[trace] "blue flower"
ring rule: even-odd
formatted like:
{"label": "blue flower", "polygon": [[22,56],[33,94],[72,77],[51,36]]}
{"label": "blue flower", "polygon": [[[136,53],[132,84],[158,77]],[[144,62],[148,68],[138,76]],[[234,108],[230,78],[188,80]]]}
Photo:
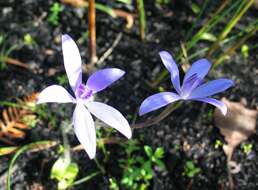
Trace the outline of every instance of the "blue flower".
{"label": "blue flower", "polygon": [[170,74],[172,83],[177,93],[169,92],[163,92],[155,94],[145,99],[142,103],[140,107],[139,114],[142,115],[152,111],[156,110],[169,104],[181,100],[192,100],[199,101],[211,104],[215,106],[219,109],[225,116],[227,112],[227,106],[222,102],[218,100],[208,97],[210,96],[226,90],[234,84],[233,80],[226,79],[220,78],[222,79],[213,80],[203,84],[203,79],[210,69],[212,64],[206,59],[201,59],[193,63],[192,65],[186,73],[184,77],[182,85],[180,85],[179,75],[179,71],[177,66],[171,55],[167,51],[163,51],[159,53],[163,63]]}
{"label": "blue flower", "polygon": [[74,97],[61,86],[57,85],[52,85],[44,89],[40,94],[37,103],[39,104],[52,102],[63,103],[74,103],[76,106],[73,115],[73,122],[75,134],[87,153],[91,159],[95,157],[96,151],[96,133],[93,119],[91,114],[95,115],[99,119],[120,132],[128,138],[131,138],[132,134],[131,129],[128,122],[125,118],[119,111],[112,107],[103,103],[94,101],[94,95],[99,92],[105,89],[123,76],[125,72],[116,68],[108,68],[97,71],[90,76],[85,84],[83,84],[82,77],[82,66],[80,54],[77,45],[69,35],[62,35],[62,46],[65,69],[68,77],[69,83],[74,93],[75,97]]}

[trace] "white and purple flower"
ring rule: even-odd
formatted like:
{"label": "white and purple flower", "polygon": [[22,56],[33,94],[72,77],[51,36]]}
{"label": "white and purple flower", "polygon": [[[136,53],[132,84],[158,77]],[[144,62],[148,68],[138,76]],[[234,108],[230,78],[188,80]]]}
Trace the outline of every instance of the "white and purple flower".
{"label": "white and purple flower", "polygon": [[75,98],[67,92],[62,86],[56,85],[52,85],[44,89],[40,94],[38,100],[38,104],[51,102],[62,103],[74,103],[76,106],[73,115],[73,122],[75,134],[87,153],[91,159],[95,157],[96,151],[96,133],[93,119],[91,115],[92,114],[127,137],[127,138],[131,138],[132,134],[131,129],[127,121],[120,112],[112,107],[102,103],[94,101],[93,97],[97,92],[102,91],[125,74],[125,72],[116,68],[109,68],[97,71],[89,77],[85,85],[82,82],[82,67],[80,54],[76,43],[67,35],[62,35],[62,47],[65,69],[68,77],[69,83],[75,95]]}
{"label": "white and purple flower", "polygon": [[149,112],[156,110],[169,104],[181,100],[192,100],[199,101],[211,104],[215,106],[219,109],[225,116],[227,112],[227,106],[222,102],[218,100],[208,97],[210,96],[226,90],[234,84],[233,80],[226,79],[219,79],[207,82],[203,84],[203,79],[208,72],[211,67],[211,65],[209,61],[205,59],[201,59],[193,63],[192,65],[186,73],[184,77],[182,85],[180,85],[179,72],[178,68],[175,62],[170,54],[165,51],[159,52],[163,63],[168,71],[170,72],[172,84],[176,91],[176,93],[170,92],[164,92],[158,93],[147,98],[143,101],[140,107],[139,112],[140,115],[143,115]]}

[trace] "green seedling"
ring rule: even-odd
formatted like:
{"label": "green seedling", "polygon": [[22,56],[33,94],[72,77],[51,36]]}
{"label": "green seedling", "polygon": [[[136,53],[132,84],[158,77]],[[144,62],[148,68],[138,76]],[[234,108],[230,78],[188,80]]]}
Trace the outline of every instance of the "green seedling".
{"label": "green seedling", "polygon": [[217,139],[215,142],[214,148],[216,149],[220,149],[218,148],[223,147],[223,142],[222,141]]}
{"label": "green seedling", "polygon": [[59,18],[61,11],[62,13],[62,8],[60,4],[61,3],[55,2],[50,8],[49,12],[50,12],[48,16],[47,20],[51,25],[56,26],[59,24]]}
{"label": "green seedling", "polygon": [[185,164],[184,169],[183,176],[187,176],[187,177],[191,178],[198,174],[199,172],[200,174],[201,169],[195,166],[193,162],[191,161],[187,161]]}
{"label": "green seedling", "polygon": [[192,8],[193,13],[197,14],[200,13],[201,9],[196,3],[192,3],[191,6],[191,10]]}
{"label": "green seedling", "polygon": [[35,46],[36,44],[36,43],[32,36],[28,33],[23,36],[23,41],[24,45],[29,46]]}
{"label": "green seedling", "polygon": [[241,52],[243,56],[245,59],[248,58],[249,54],[249,46],[247,44],[243,44],[245,45],[242,45],[241,50]]}
{"label": "green seedling", "polygon": [[244,153],[247,155],[252,151],[253,145],[248,143],[244,144],[241,146],[241,147]]}
{"label": "green seedling", "polygon": [[119,186],[115,178],[109,178],[109,189],[112,190],[119,190]]}
{"label": "green seedling", "polygon": [[159,93],[160,92],[164,92],[165,91],[164,87],[160,86],[158,88]]}
{"label": "green seedling", "polygon": [[39,119],[34,115],[26,115],[22,118],[22,122],[26,124],[26,126],[29,126],[29,128],[33,128],[36,127],[37,122],[38,124]]}
{"label": "green seedling", "polygon": [[54,164],[52,167],[51,172],[51,179],[56,179],[58,182],[58,190],[64,190],[68,188],[73,185],[75,178],[76,178],[79,171],[79,169],[76,163],[70,162],[70,160],[62,157],[60,157]]}
{"label": "green seedling", "polygon": [[68,80],[66,75],[61,75],[57,76],[57,78],[58,84],[63,86],[64,85],[68,84]]}

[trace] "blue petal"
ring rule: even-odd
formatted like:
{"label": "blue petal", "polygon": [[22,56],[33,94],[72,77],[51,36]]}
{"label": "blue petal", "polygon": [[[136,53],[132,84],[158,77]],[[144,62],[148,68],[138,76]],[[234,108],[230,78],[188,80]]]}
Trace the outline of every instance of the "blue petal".
{"label": "blue petal", "polygon": [[194,100],[204,102],[212,105],[216,107],[221,111],[223,115],[226,115],[227,111],[227,109],[226,104],[221,101],[211,98],[201,98],[197,99],[192,99]]}
{"label": "blue petal", "polygon": [[180,98],[177,94],[170,92],[162,92],[157,94],[156,94],[149,97],[144,100],[141,105],[139,111],[139,115],[142,115],[147,113],[158,109],[165,106],[170,103],[174,102],[180,99]]}
{"label": "blue petal", "polygon": [[179,72],[178,68],[173,58],[169,53],[165,51],[161,51],[159,54],[161,58],[164,65],[169,72],[170,72],[171,76],[171,80],[174,87],[178,94],[179,92],[180,94],[180,87]]}
{"label": "blue petal", "polygon": [[202,79],[206,76],[209,71],[211,67],[211,63],[206,59],[201,59],[193,63],[189,69],[186,73],[184,77],[183,84],[189,79],[192,75],[197,74],[197,78]]}
{"label": "blue petal", "polygon": [[94,73],[89,77],[87,81],[86,86],[95,93],[105,89],[106,88],[114,82],[121,78],[125,73],[124,71],[116,68],[108,68],[100,70],[99,70]]}
{"label": "blue petal", "polygon": [[210,96],[218,93],[224,91],[233,85],[235,83],[231,80],[227,79],[218,79],[206,83],[202,85],[201,85],[192,91],[192,92],[188,98],[189,99],[202,98]]}

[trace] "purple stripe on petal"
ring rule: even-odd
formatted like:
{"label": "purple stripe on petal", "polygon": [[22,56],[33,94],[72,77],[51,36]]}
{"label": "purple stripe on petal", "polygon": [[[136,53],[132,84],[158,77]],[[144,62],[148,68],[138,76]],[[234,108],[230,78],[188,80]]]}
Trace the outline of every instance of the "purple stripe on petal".
{"label": "purple stripe on petal", "polygon": [[69,35],[65,34],[66,35],[62,35],[62,47],[64,63],[65,68],[69,82],[69,83],[75,93],[76,88],[82,83],[82,72],[81,59],[80,54],[78,48],[76,44],[73,40]]}
{"label": "purple stripe on petal", "polygon": [[216,107],[221,111],[223,115],[226,115],[227,111],[227,109],[226,104],[221,101],[211,98],[199,98],[195,99],[192,100],[194,100],[204,102],[212,105]]}
{"label": "purple stripe on petal", "polygon": [[77,104],[73,114],[73,118],[74,130],[77,137],[79,141],[82,145],[89,157],[92,159],[95,157],[96,151],[96,135],[94,123],[93,119],[91,115],[88,110],[87,110],[83,104]]}
{"label": "purple stripe on petal", "polygon": [[202,98],[210,96],[218,93],[224,91],[233,85],[235,83],[231,80],[227,79],[218,79],[216,80],[210,81],[200,86],[193,90],[188,99]]}
{"label": "purple stripe on petal", "polygon": [[180,86],[179,71],[177,66],[173,58],[169,53],[165,51],[161,51],[159,54],[161,58],[164,65],[169,72],[170,72],[171,76],[171,80],[174,87],[178,94],[179,92],[180,94]]}
{"label": "purple stripe on petal", "polygon": [[124,71],[116,68],[106,68],[108,69],[99,70],[92,74],[89,78],[86,84],[86,86],[90,89],[95,93],[104,89],[123,76],[125,73]]}
{"label": "purple stripe on petal", "polygon": [[174,102],[180,99],[180,98],[177,94],[170,92],[162,92],[157,94],[156,94],[149,97],[144,100],[141,105],[139,110],[139,114],[140,116],[152,111],[153,111],[165,106],[170,103]]}
{"label": "purple stripe on petal", "polygon": [[183,86],[182,86],[180,95],[183,99],[187,99],[187,98],[196,87],[199,86],[202,81],[202,79],[199,79],[197,75],[198,74],[194,74],[186,80],[184,84],[183,82]]}
{"label": "purple stripe on petal", "polygon": [[211,67],[211,63],[206,59],[201,59],[193,63],[189,69],[186,73],[183,81],[183,85],[192,75],[197,74],[197,76],[199,79],[203,79],[207,74],[209,71]]}

